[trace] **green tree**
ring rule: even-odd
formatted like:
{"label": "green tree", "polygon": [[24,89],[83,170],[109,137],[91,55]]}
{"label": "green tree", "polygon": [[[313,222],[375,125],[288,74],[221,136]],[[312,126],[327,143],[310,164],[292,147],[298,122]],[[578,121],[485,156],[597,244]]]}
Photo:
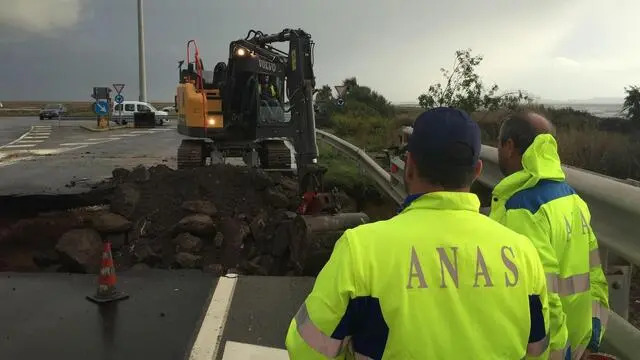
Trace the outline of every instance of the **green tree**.
{"label": "green tree", "polygon": [[316,102],[325,102],[332,101],[333,99],[332,91],[330,86],[326,85],[325,85],[321,87],[323,88],[318,89],[318,90],[315,97]]}
{"label": "green tree", "polygon": [[438,83],[430,85],[427,92],[418,97],[419,105],[426,109],[442,106],[450,106],[462,109],[470,113],[480,110],[496,110],[500,108],[516,108],[524,102],[531,102],[531,97],[521,90],[517,91],[499,94],[499,87],[495,84],[489,87],[485,87],[476,71],[483,59],[482,55],[472,56],[470,49],[456,51],[454,63],[451,70],[440,68],[445,83]]}
{"label": "green tree", "polygon": [[624,101],[622,110],[625,114],[627,119],[631,120],[634,125],[640,127],[640,86],[630,86],[629,88],[625,88],[626,95]]}
{"label": "green tree", "polygon": [[[348,114],[349,116],[364,117],[370,117],[375,116],[389,118],[393,117],[395,113],[395,107],[384,96],[368,87],[359,85],[355,76],[342,81],[342,85],[347,86],[344,98],[345,103],[343,107],[338,107],[332,94],[329,101],[325,101],[325,108],[328,113],[333,113]],[[327,98],[323,94],[332,92],[328,85],[324,85],[316,94],[316,102],[321,104],[321,100]]]}

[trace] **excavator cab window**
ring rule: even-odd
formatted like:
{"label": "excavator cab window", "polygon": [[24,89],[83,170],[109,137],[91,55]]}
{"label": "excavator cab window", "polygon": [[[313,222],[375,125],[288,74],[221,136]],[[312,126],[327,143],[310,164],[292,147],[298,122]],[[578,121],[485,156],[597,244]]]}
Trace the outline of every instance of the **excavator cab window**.
{"label": "excavator cab window", "polygon": [[259,103],[258,124],[270,124],[287,122],[284,111],[282,90],[284,89],[282,78],[271,75],[258,74],[258,83]]}

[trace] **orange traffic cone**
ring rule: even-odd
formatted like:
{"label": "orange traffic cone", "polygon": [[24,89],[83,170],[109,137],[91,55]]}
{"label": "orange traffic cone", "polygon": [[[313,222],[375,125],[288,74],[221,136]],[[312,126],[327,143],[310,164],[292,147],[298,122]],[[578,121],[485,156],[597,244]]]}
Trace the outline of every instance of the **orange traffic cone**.
{"label": "orange traffic cone", "polygon": [[102,256],[100,273],[98,283],[98,288],[95,295],[91,295],[87,296],[87,299],[96,303],[106,303],[114,301],[123,300],[129,298],[129,295],[123,292],[116,291],[116,278],[111,249],[111,245],[109,241],[105,242]]}

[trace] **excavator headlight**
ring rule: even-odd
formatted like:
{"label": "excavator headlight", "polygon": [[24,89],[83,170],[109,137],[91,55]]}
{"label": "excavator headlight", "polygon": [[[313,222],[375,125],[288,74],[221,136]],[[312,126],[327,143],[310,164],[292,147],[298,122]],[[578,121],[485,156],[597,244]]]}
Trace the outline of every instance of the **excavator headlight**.
{"label": "excavator headlight", "polygon": [[244,56],[246,54],[246,50],[243,48],[238,48],[236,51],[236,55],[240,56]]}

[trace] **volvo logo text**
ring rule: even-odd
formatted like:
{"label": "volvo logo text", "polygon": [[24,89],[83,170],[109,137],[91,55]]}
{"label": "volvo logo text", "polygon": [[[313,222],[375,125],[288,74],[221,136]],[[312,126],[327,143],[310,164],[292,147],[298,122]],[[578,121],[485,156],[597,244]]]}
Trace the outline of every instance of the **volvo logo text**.
{"label": "volvo logo text", "polygon": [[260,59],[258,59],[258,67],[265,70],[272,72],[276,72],[277,67],[275,63],[270,62]]}

